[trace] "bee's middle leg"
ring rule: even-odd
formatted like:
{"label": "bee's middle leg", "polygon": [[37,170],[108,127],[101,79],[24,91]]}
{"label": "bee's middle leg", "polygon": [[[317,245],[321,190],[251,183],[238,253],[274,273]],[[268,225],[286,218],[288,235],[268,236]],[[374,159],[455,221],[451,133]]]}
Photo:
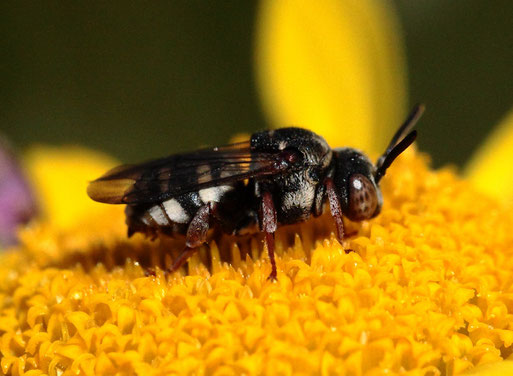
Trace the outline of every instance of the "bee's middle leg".
{"label": "bee's middle leg", "polygon": [[209,229],[212,210],[212,204],[208,203],[199,209],[188,226],[186,235],[185,248],[174,261],[171,267],[166,270],[167,273],[172,273],[176,271],[197,251],[199,247],[207,241],[207,234]]}

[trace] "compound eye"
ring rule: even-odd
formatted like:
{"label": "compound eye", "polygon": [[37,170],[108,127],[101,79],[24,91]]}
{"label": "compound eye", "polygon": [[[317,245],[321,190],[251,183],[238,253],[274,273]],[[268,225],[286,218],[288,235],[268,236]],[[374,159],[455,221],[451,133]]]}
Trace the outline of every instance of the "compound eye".
{"label": "compound eye", "polygon": [[350,177],[349,184],[349,213],[347,213],[348,218],[355,221],[359,221],[372,218],[376,212],[379,201],[375,186],[368,178],[360,174],[355,174]]}

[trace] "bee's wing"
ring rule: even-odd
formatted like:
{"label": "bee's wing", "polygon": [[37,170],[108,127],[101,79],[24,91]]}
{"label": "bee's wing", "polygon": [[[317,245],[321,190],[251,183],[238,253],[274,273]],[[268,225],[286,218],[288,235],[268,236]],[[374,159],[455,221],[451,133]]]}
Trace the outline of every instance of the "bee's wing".
{"label": "bee's wing", "polygon": [[249,141],[217,148],[205,149],[189,153],[173,155],[166,158],[151,161],[137,165],[125,165],[114,168],[96,180],[91,182],[88,187],[87,193],[93,200],[105,203],[116,204],[138,204],[159,202],[189,192],[260,176],[276,174],[282,171],[283,166],[276,163],[277,153],[252,152]]}

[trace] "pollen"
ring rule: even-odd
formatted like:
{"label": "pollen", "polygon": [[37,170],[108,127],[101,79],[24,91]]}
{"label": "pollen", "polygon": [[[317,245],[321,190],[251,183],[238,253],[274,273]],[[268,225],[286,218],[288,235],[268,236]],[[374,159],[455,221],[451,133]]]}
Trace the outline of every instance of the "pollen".
{"label": "pollen", "polygon": [[[182,250],[183,241],[163,238],[151,241],[137,235],[127,240],[122,207],[105,205],[105,209],[83,216],[80,222],[63,229],[44,218],[21,230],[21,245],[0,255],[0,373],[7,375],[33,375],[188,374],[203,375],[270,374],[377,375],[386,374],[435,375],[457,375],[478,366],[503,362],[513,354],[513,209],[480,194],[451,169],[429,170],[427,158],[410,149],[398,158],[381,183],[384,199],[383,212],[373,220],[356,223],[346,221],[347,238],[340,245],[333,234],[335,227],[329,213],[301,224],[280,228],[276,237],[278,282],[267,281],[271,268],[260,234],[244,237],[214,236],[208,247],[202,247],[185,268],[169,276],[162,272]],[[157,267],[155,276],[145,276],[147,267]]]}

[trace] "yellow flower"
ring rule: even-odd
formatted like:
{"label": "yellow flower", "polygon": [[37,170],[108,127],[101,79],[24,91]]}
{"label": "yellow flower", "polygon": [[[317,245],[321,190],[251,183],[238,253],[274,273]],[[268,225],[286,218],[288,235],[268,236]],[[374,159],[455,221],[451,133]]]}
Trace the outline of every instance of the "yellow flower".
{"label": "yellow flower", "polygon": [[[352,235],[341,245],[333,238],[333,224],[328,215],[303,224],[280,229],[277,235],[278,283],[266,281],[271,268],[258,236],[240,241],[228,237],[212,243],[209,256],[205,248],[190,261],[188,276],[181,272],[166,279],[160,271],[155,278],[145,277],[142,265],[167,264],[181,247],[173,241],[151,242],[139,237],[127,240],[121,206],[104,206],[104,212],[82,217],[81,223],[64,230],[45,219],[22,231],[22,244],[12,252],[3,255],[0,276],[0,333],[1,369],[4,374],[73,373],[95,374],[130,373],[161,374],[254,374],[265,373],[344,374],[418,372],[456,374],[475,365],[502,359],[513,343],[512,316],[509,312],[512,293],[510,258],[513,247],[513,211],[478,193],[449,169],[433,172],[427,168],[425,158],[410,150],[393,165],[382,186],[386,205],[381,215],[372,221],[347,224]],[[66,163],[89,164],[87,158],[78,160],[63,152]]]}
{"label": "yellow flower", "polygon": [[[382,182],[385,205],[381,214],[371,221],[347,224],[350,235],[341,245],[333,238],[334,225],[329,215],[300,224],[279,229],[277,236],[278,283],[266,280],[271,268],[259,236],[239,239],[224,236],[192,257],[187,270],[165,278],[160,270],[154,278],[144,276],[144,266],[167,266],[182,248],[179,242],[167,239],[151,242],[137,235],[127,240],[122,207],[91,203],[85,197],[86,182],[113,165],[113,160],[82,150],[38,150],[33,152],[27,162],[46,204],[46,216],[21,231],[21,245],[0,256],[0,372],[13,375],[124,374],[323,374],[360,375],[401,374],[456,375],[480,365],[489,366],[481,374],[506,370],[513,343],[513,285],[511,261],[513,249],[513,212],[510,207],[478,191],[471,182],[460,179],[452,169],[430,171],[427,158],[410,149],[395,162]],[[301,44],[294,34],[294,17],[305,17],[301,27],[316,44],[333,34],[339,36],[321,45],[326,56],[317,56],[315,49],[297,56],[299,66],[309,66],[320,78],[287,91],[285,81],[261,85],[277,85],[274,99],[265,99],[276,119],[313,125],[329,136],[333,146],[348,144],[347,137],[377,154],[382,148],[364,137],[381,123],[397,126],[404,108],[403,79],[398,72],[395,84],[388,75],[393,62],[397,63],[398,41],[386,34],[395,28],[390,14],[377,0],[326,2],[313,9],[307,2],[299,12],[295,2],[262,2],[259,59],[276,58],[269,43]],[[382,103],[370,82],[347,98],[356,108],[345,107],[344,94],[333,84],[327,93],[315,60],[324,66],[340,41],[356,49],[339,58],[350,65],[328,68],[342,80],[346,68],[354,89],[369,79],[386,92]],[[264,36],[278,24],[275,16],[284,22],[280,32],[293,33],[284,39],[277,30],[274,40]],[[360,139],[342,133],[349,121],[355,121]],[[389,57],[373,66],[365,65],[362,56]],[[330,106],[308,105],[334,94]],[[268,80],[281,78],[268,63]],[[300,96],[300,91],[312,94],[296,102],[288,93]],[[275,66],[287,75],[285,60]],[[342,28],[333,17],[341,16],[346,22]],[[372,27],[354,31],[361,22]],[[300,78],[301,69],[291,73]],[[387,142],[386,134],[378,141]]]}

